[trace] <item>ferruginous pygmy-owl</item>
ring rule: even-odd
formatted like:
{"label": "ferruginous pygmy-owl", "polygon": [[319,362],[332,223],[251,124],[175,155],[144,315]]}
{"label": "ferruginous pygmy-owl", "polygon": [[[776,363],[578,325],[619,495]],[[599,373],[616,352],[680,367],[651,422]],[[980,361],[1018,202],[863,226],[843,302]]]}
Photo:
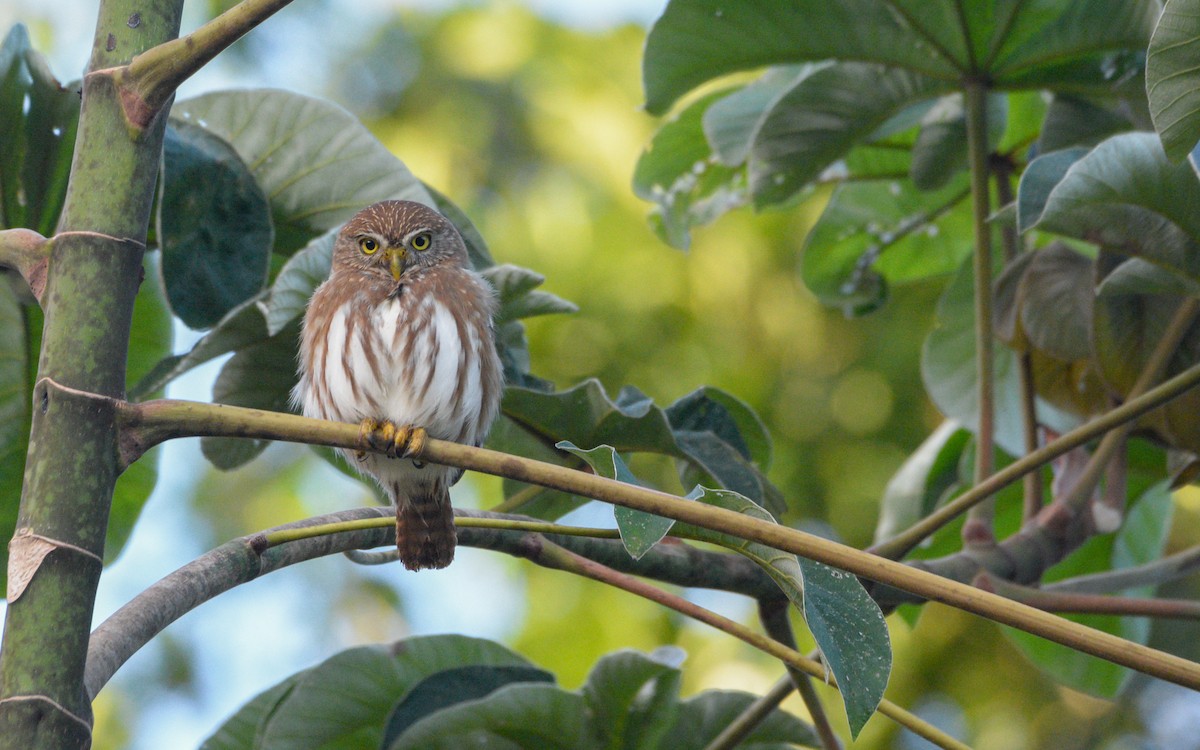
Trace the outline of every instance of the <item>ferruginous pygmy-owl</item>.
{"label": "ferruginous pygmy-owl", "polygon": [[[493,338],[494,295],[487,282],[471,270],[464,242],[455,227],[436,211],[412,201],[383,201],[360,211],[340,231],[334,244],[330,277],[315,290],[304,317],[299,366],[300,378],[292,397],[306,416],[361,424],[365,438],[377,444],[403,447],[423,429],[431,437],[480,446],[497,412],[502,392],[502,370]],[[443,568],[453,560],[456,537],[448,488],[461,477],[461,470],[423,463],[406,457],[344,451],[353,466],[375,478],[396,506],[397,545],[401,561],[410,569]]]}

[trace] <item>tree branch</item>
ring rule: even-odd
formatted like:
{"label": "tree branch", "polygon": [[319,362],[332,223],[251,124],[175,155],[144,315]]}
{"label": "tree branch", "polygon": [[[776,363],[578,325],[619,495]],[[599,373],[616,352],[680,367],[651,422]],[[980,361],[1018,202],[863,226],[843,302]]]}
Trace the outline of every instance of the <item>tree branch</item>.
{"label": "tree branch", "polygon": [[44,293],[51,246],[47,238],[32,230],[19,228],[0,231],[0,265],[18,271],[25,280],[34,296],[40,304]]}
{"label": "tree branch", "polygon": [[1113,596],[1109,595],[1077,593],[1059,590],[1047,590],[1019,585],[983,573],[974,584],[985,590],[989,590],[1016,601],[1050,612],[1081,614],[1107,614],[1125,616],[1139,616],[1169,619],[1200,620],[1200,601]]}
{"label": "tree branch", "polygon": [[125,67],[110,71],[116,80],[120,94],[122,107],[129,124],[139,131],[149,125],[183,82],[198,71],[218,54],[273,14],[289,4],[292,0],[244,0],[189,34],[153,47],[137,56]]}
{"label": "tree branch", "polygon": [[[476,471],[556,489],[715,530],[831,565],[877,582],[966,610],[1127,667],[1200,690],[1200,665],[1042,612],[957,582],[809,534],[721,508],[684,500],[664,492],[622,483],[579,471],[486,449],[429,439],[411,456],[420,460]],[[381,451],[362,440],[358,426],[314,420],[292,415],[229,406],[166,400],[137,404],[118,402],[122,457],[128,458],[170,437],[205,435],[286,440],[359,450]],[[1200,380],[1200,365],[1188,371],[1187,387]],[[1131,418],[1142,412],[1118,408],[1111,413]],[[96,398],[88,394],[74,392],[74,398]]]}

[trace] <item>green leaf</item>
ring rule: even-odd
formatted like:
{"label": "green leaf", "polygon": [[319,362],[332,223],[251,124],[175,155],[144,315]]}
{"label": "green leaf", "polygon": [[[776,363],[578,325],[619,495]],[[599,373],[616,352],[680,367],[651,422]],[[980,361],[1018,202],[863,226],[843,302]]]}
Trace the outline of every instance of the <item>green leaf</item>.
{"label": "green leaf", "polygon": [[[750,708],[757,698],[754,694],[731,691],[708,690],[680,703],[675,722],[669,733],[672,748],[679,750],[702,750],[728,726]],[[793,715],[775,708],[736,746],[741,750],[791,750],[797,745],[814,748],[820,747],[820,741],[811,727]]]}
{"label": "green leaf", "polygon": [[[957,174],[966,170],[968,162],[966,116],[962,95],[955,93],[941,98],[922,119],[919,135],[914,145],[910,175],[915,186],[921,190],[933,190],[943,187]],[[994,93],[987,100],[987,119],[989,150],[994,150],[1004,132],[1008,116],[1008,97]]]}
{"label": "green leaf", "polygon": [[895,115],[911,105],[943,94],[952,89],[947,83],[904,70],[863,63],[839,63],[816,71],[802,80],[776,101],[762,123],[752,148],[749,164],[750,188],[758,207],[779,203],[790,198],[810,183],[826,168]]}
{"label": "green leaf", "polygon": [[[767,572],[804,616],[806,622],[839,686],[852,733],[855,737],[883,698],[891,667],[890,639],[882,613],[854,575],[764,545],[688,524],[676,523],[677,533],[729,548],[751,559]],[[775,519],[766,511],[748,499],[733,492],[697,487],[687,498],[771,522]]]}
{"label": "green leaf", "polygon": [[469,665],[437,672],[425,678],[409,691],[388,716],[380,747],[386,748],[411,726],[424,717],[464,702],[480,699],[507,685],[522,683],[554,683],[554,676],[548,672],[534,667],[514,665],[491,666]]}
{"label": "green leaf", "polygon": [[280,90],[254,89],[210,93],[174,104],[171,117],[193,123],[226,140],[246,164],[269,199],[276,236],[275,252],[289,253],[304,246],[312,238],[341,225],[364,206],[386,199],[407,199],[434,206],[436,202],[420,182],[354,116],[330,102]]}
{"label": "green leaf", "polygon": [[1088,148],[1077,147],[1045,154],[1040,156],[1030,163],[1022,175],[1018,186],[1017,209],[1017,230],[1023,234],[1039,222],[1045,210],[1046,204],[1052,191],[1064,178],[1068,170],[1089,152]]}
{"label": "green leaf", "polygon": [[1121,263],[1104,278],[1096,289],[1096,295],[1151,295],[1200,296],[1200,282],[1158,266],[1139,258],[1132,258]]}
{"label": "green leaf", "polygon": [[959,459],[970,438],[970,433],[953,420],[944,420],[905,461],[889,481],[884,491],[874,538],[877,543],[890,538],[931,513],[948,490],[956,484]]}
{"label": "green leaf", "polygon": [[[1116,570],[1153,562],[1161,557],[1170,528],[1173,505],[1167,482],[1163,481],[1151,487],[1132,504],[1127,517],[1109,547],[1096,544],[1083,547],[1049,573],[1046,582],[1109,569]],[[1054,680],[1071,688],[1111,700],[1117,696],[1131,675],[1130,670],[1020,631],[1005,628],[1006,635],[1015,642],[1030,660]],[[1150,620],[1140,617],[1121,617],[1110,615],[1067,615],[1069,619],[1144,645],[1149,640]],[[1124,592],[1130,596],[1151,596],[1152,588]],[[1093,549],[1101,554],[1089,554]]]}
{"label": "green leaf", "polygon": [[[296,355],[300,328],[299,321],[294,321],[276,335],[238,350],[224,365],[213,387],[213,402],[280,412],[289,412],[289,395],[297,380],[296,367]],[[238,467],[258,456],[269,444],[268,440],[206,437],[201,440],[202,452],[215,467],[226,470]]]}
{"label": "green leaf", "polygon": [[[1122,287],[1109,285],[1095,298],[1092,333],[1092,347],[1099,372],[1108,387],[1121,396],[1129,393],[1186,296],[1158,294],[1148,295],[1123,293]],[[1174,448],[1196,452],[1200,450],[1200,423],[1194,418],[1200,407],[1200,394],[1192,389],[1139,420],[1139,425],[1154,431],[1159,438]],[[1192,327],[1169,359],[1164,379],[1176,375],[1200,360],[1200,329]],[[1118,264],[1122,259],[1103,252],[1099,263],[1103,269]]]}
{"label": "green leaf", "polygon": [[771,68],[756,80],[732,92],[718,98],[704,110],[702,119],[703,131],[712,150],[723,165],[736,168],[746,162],[765,118],[780,98],[801,81],[831,63],[824,62]]}
{"label": "green leaf", "polygon": [[1194,63],[1200,53],[1200,7],[1192,0],[1167,0],[1149,44],[1146,65],[1146,86],[1152,118],[1167,157],[1174,162],[1182,161],[1200,141],[1200,73]]}
{"label": "green leaf", "polygon": [[749,199],[744,169],[721,164],[705,137],[703,119],[707,109],[728,92],[715,92],[695,102],[661,127],[639,159],[633,177],[633,188],[638,197],[656,204],[651,214],[651,223],[659,237],[674,247],[686,250],[690,242],[689,229],[712,221],[721,215],[746,203]]}
{"label": "green leaf", "polygon": [[[974,432],[978,423],[978,391],[975,356],[973,268],[971,262],[966,262],[944,291],[936,310],[936,325],[927,337],[922,350],[921,369],[927,392],[944,415],[959,422]],[[995,399],[995,435],[997,444],[1012,455],[1024,455],[1023,428],[1021,423],[1020,390],[1014,353],[996,340],[994,361]],[[1076,421],[1048,404],[1038,402],[1039,420],[1059,432],[1065,432]]]}
{"label": "green leaf", "polygon": [[1018,256],[1001,274],[995,285],[994,314],[996,336],[1016,351],[1029,354],[1033,378],[1038,395],[1055,406],[1079,417],[1089,417],[1109,409],[1111,394],[1101,381],[1092,357],[1092,334],[1095,263],[1059,241]]}
{"label": "green leaf", "polygon": [[65,198],[78,122],[80,103],[77,85],[62,87],[52,74],[43,56],[31,48],[25,25],[17,24],[9,32],[0,46],[0,227],[28,227],[48,236],[52,235]]}
{"label": "green leaf", "polygon": [[1146,133],[1126,133],[1109,138],[1075,163],[1051,191],[1035,227],[1080,239],[1129,255],[1140,257],[1200,280],[1200,217],[1195,208],[1200,202],[1200,181],[1190,165],[1168,163],[1156,136]]}
{"label": "green leaf", "polygon": [[581,691],[588,709],[593,732],[603,747],[625,750],[658,750],[670,736],[670,746],[675,746],[675,739],[669,733],[678,711],[681,674],[678,668],[685,656],[680,649],[667,647],[648,655],[631,650],[624,650],[606,655],[599,660],[589,674]]}
{"label": "green leaf", "polygon": [[[635,559],[639,559],[665,537],[674,523],[672,519],[621,506],[614,506],[613,510],[622,541],[628,553]],[[583,459],[595,470],[598,475],[636,486],[644,486],[629,470],[626,464],[611,446],[601,445],[589,450],[582,449],[567,441],[560,441],[555,447],[573,454]]]}
{"label": "green leaf", "polygon": [[500,304],[496,319],[498,325],[511,321],[540,315],[578,312],[577,306],[550,293],[535,289],[545,281],[545,277],[531,270],[508,264],[504,264],[487,268],[482,274],[497,292]]}
{"label": "green leaf", "polygon": [[[723,487],[735,490],[780,511],[784,508],[782,495],[768,480],[747,449],[752,443],[762,456],[766,432],[747,417],[748,407],[738,407],[735,399],[717,391],[697,392],[681,398],[677,405],[664,410],[631,385],[621,390],[615,400],[610,398],[598,381],[591,379],[568,390],[553,393],[521,387],[507,387],[502,405],[503,413],[527,431],[547,442],[567,440],[577,445],[609,445],[620,453],[647,452],[675,457],[683,462],[682,475],[688,478],[693,470]],[[740,437],[737,445],[731,443],[735,429]]]}
{"label": "green leaf", "polygon": [[174,313],[191,328],[207,328],[218,322],[227,312],[259,292],[267,281],[268,261],[273,243],[273,231],[267,197],[232,148],[211,132],[185,121],[177,121],[165,134],[156,232],[162,250],[161,271],[164,285]]}
{"label": "green leaf", "polygon": [[869,0],[846,0],[837,4],[812,0],[745,0],[733,3],[716,0],[671,0],[648,34],[643,62],[643,79],[646,95],[646,110],[660,115],[678,98],[703,82],[738,71],[766,66],[838,58],[877,62],[917,71],[945,80],[956,80],[962,61],[948,60],[944,49],[932,47],[886,4]]}
{"label": "green leaf", "polygon": [[600,747],[589,734],[586,710],[582,696],[552,686],[526,683],[507,686],[496,691],[484,699],[459,704],[427,717],[411,727],[389,746],[389,750],[458,750],[469,747],[533,750],[589,750]]}
{"label": "green leaf", "polygon": [[1055,96],[1049,104],[1037,145],[1039,152],[1045,154],[1072,147],[1093,146],[1111,135],[1134,129],[1129,117],[1119,109],[1104,102],[1064,94]]}
{"label": "green leaf", "polygon": [[[15,290],[11,272],[2,272],[0,276],[0,538],[11,539],[16,527],[32,414],[31,357],[36,360],[36,352],[31,351],[26,310],[20,303]],[[0,551],[0,583],[6,584],[8,552],[6,543]]]}
{"label": "green leaf", "polygon": [[318,237],[291,256],[281,269],[272,284],[266,297],[259,304],[266,323],[266,334],[273,337],[290,322],[301,317],[313,292],[328,276],[331,268],[333,248],[338,230],[334,229]]}
{"label": "green leaf", "polygon": [[[455,635],[412,637],[388,646],[366,646],[349,649],[291,677],[252,700],[201,746],[205,750],[241,750],[251,747],[291,750],[318,747],[328,750],[344,750],[379,746],[385,722],[394,705],[425,678],[440,672],[469,665],[511,667],[530,667],[526,659],[491,641]],[[369,738],[359,733],[367,727]]]}
{"label": "green leaf", "polygon": [[805,242],[801,262],[801,275],[807,287],[825,304],[840,308],[848,314],[861,314],[876,309],[885,300],[888,284],[901,283],[952,273],[970,252],[970,244],[962,239],[970,234],[969,186],[962,175],[938,191],[922,192],[905,180],[846,183],[838,187]]}

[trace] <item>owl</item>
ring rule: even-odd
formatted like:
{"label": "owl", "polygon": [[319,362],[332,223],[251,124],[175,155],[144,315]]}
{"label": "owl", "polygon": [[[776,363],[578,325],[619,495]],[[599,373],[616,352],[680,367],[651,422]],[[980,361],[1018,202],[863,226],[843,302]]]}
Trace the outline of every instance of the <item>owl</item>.
{"label": "owl", "polygon": [[[381,201],[362,210],[344,225],[334,243],[330,276],[314,292],[304,315],[299,358],[299,381],[292,394],[293,403],[308,417],[360,424],[364,437],[375,444],[401,446],[422,430],[430,437],[479,446],[496,416],[503,388],[501,364],[495,347],[493,319],[497,303],[488,283],[471,269],[464,241],[452,223],[431,208],[409,201]],[[462,470],[424,463],[407,457],[344,451],[350,463],[379,484],[396,507],[396,536],[400,559],[408,569],[443,568],[451,563],[457,542],[448,488],[460,478]]]}

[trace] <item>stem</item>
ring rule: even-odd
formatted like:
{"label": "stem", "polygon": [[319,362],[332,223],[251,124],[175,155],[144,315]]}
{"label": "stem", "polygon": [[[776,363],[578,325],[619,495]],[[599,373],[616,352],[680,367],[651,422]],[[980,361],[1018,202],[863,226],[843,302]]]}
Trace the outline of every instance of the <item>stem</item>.
{"label": "stem", "polygon": [[244,0],[186,36],[162,43],[134,57],[127,67],[117,72],[123,107],[129,124],[138,129],[145,128],[174,94],[178,87],[221,52],[263,21],[288,4],[292,0]]}
{"label": "stem", "polygon": [[[467,517],[457,517],[455,523],[457,528],[482,528],[523,532],[586,537],[602,539],[619,539],[620,535],[618,529],[604,529],[561,525],[548,522],[513,520],[501,518]],[[394,518],[380,518],[348,521],[284,529],[264,533],[262,537],[264,548],[269,548],[294,541],[333,534],[372,528],[394,527]]]}
{"label": "stem", "polygon": [[[84,79],[81,110],[69,183],[58,237],[53,239],[43,303],[45,319],[34,410],[17,527],[57,545],[40,563],[11,555],[10,566],[31,562],[32,578],[20,597],[8,605],[0,662],[0,749],[81,748],[90,743],[90,706],[82,686],[93,607],[114,483],[119,472],[115,401],[86,406],[39,385],[50,381],[115,399],[123,394],[134,297],[142,274],[142,256],[161,151],[164,117],[132,138],[110,77],[89,74]],[[124,65],[135,52],[177,36],[182,0],[157,0],[136,29],[126,23],[135,12],[147,10],[147,2],[101,0],[90,71]]]}
{"label": "stem", "polygon": [[[1036,386],[1031,353],[1027,350],[1016,353],[1022,420],[1024,451],[1027,456],[1039,448],[1039,424],[1037,415]],[[1040,472],[1033,472],[1023,476],[1023,503],[1022,520],[1028,522],[1037,516],[1044,504],[1043,485]],[[1015,198],[1012,187],[1012,164],[1007,158],[999,158],[993,161],[998,203],[1002,206],[1012,204]],[[1000,232],[1003,256],[1006,263],[1011,263],[1018,256],[1019,244],[1015,224],[1008,221],[1001,226]]]}
{"label": "stem", "polygon": [[[704,750],[732,750],[763,721],[769,717],[796,688],[789,669],[789,675],[782,678],[765,694],[754,701],[738,716],[731,722],[711,741],[705,746]],[[827,745],[822,737],[823,747],[838,749],[840,744]],[[804,675],[805,682],[809,680],[808,675]]]}
{"label": "stem", "polygon": [[[975,337],[978,402],[977,446],[974,481],[977,486],[994,473],[994,355],[993,340],[991,228],[988,223],[990,212],[988,145],[987,140],[987,88],[981,80],[971,79],[966,82],[965,94],[969,163],[970,168],[975,250],[974,258]],[[990,500],[973,507],[963,528],[964,544],[994,543],[994,503]]]}
{"label": "stem", "polygon": [[1124,616],[1140,616],[1164,619],[1178,619],[1195,620],[1200,619],[1200,602],[1187,600],[1158,599],[1079,593],[1064,591],[1049,591],[1016,584],[984,574],[976,580],[976,585],[1006,597],[1046,611],[1079,614],[1106,614]]}
{"label": "stem", "polygon": [[[540,565],[569,572],[619,588],[688,616],[735,637],[753,647],[776,658],[806,674],[827,682],[836,688],[836,683],[823,665],[778,642],[747,627],[637,579],[611,570],[550,543],[546,543],[537,550],[536,556],[529,559]],[[884,699],[876,710],[922,737],[943,748],[970,750],[966,745],[891,702]]]}
{"label": "stem", "polygon": [[1200,544],[1155,561],[1138,566],[1080,576],[1042,585],[1041,590],[1045,591],[1087,593],[1111,593],[1146,586],[1153,586],[1175,580],[1200,570]]}
{"label": "stem", "polygon": [[[788,665],[789,678],[807,708],[824,750],[840,750],[841,746],[830,724],[826,713],[809,676]],[[766,634],[790,648],[797,648],[789,614],[791,609],[786,601],[774,600],[759,600],[758,605],[759,614]]]}
{"label": "stem", "polygon": [[1200,364],[1196,364],[1142,395],[1129,399],[1122,405],[1061,436],[1053,441],[1002,469],[888,541],[871,547],[868,551],[889,559],[900,559],[923,541],[967,509],[1029,473],[1035,471],[1056,458],[1120,426],[1136,419],[1200,384]]}

